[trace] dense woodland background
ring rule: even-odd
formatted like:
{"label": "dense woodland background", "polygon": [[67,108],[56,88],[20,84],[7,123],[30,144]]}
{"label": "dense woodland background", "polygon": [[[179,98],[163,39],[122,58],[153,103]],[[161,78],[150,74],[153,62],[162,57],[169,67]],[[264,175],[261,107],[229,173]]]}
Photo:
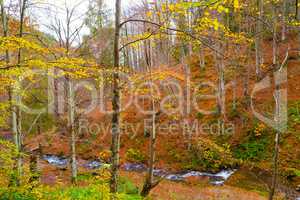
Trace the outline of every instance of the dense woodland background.
{"label": "dense woodland background", "polygon": [[126,4],[120,0],[114,0],[114,9],[110,9],[111,1],[96,0],[51,2],[30,0],[0,0],[1,11],[0,64],[0,199],[161,199],[166,200],[239,199],[299,199],[300,181],[300,74],[299,61],[300,17],[298,0],[139,0]]}

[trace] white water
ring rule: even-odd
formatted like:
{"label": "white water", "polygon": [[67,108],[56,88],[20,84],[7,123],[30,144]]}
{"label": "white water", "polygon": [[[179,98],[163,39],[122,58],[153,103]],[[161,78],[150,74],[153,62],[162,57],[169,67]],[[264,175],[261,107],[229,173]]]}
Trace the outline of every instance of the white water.
{"label": "white water", "polygon": [[[201,172],[195,171],[191,171],[185,174],[184,174],[180,176],[184,178],[195,177],[208,177],[212,179],[210,182],[211,184],[216,185],[222,185],[237,171],[235,170],[223,170],[218,173],[215,174],[211,173]],[[215,179],[217,180],[214,180]]]}
{"label": "white water", "polygon": [[[202,172],[196,171],[189,171],[185,173],[170,173],[165,170],[161,169],[155,169],[154,171],[154,175],[157,176],[164,178],[171,181],[183,181],[188,178],[191,177],[207,177],[210,179],[210,183],[213,185],[217,185],[219,186],[224,184],[236,171],[237,170],[223,170],[218,173],[213,174],[213,173]],[[67,165],[69,160],[66,158],[61,157],[53,155],[46,155],[42,158],[47,161],[49,164],[54,165],[59,167]],[[147,170],[147,166],[141,164],[127,163],[123,165],[123,169],[127,171],[130,171],[143,172]],[[85,165],[84,163],[83,166],[89,169],[97,169],[102,167],[106,164],[93,160],[95,161],[85,161]],[[299,198],[295,200],[300,200]]]}
{"label": "white water", "polygon": [[43,158],[45,160],[50,164],[58,166],[64,166],[68,164],[68,159],[60,157],[53,155],[44,155]]}

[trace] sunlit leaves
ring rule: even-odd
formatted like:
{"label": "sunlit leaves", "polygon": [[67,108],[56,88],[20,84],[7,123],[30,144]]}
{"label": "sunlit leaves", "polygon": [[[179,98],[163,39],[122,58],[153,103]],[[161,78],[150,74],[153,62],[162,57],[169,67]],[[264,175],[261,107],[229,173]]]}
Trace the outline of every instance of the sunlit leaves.
{"label": "sunlit leaves", "polygon": [[48,50],[45,48],[43,48],[39,45],[33,42],[31,42],[25,39],[17,37],[13,37],[0,37],[0,51],[4,52],[5,50],[15,51],[21,48],[23,49],[23,48],[25,49],[34,51],[36,53],[48,53]]}
{"label": "sunlit leaves", "polygon": [[0,140],[0,173],[1,177],[0,182],[0,187],[4,187],[8,186],[9,182],[8,181],[10,177],[14,172],[13,168],[15,163],[15,160],[14,160],[18,153],[15,147],[12,143],[8,141]]}

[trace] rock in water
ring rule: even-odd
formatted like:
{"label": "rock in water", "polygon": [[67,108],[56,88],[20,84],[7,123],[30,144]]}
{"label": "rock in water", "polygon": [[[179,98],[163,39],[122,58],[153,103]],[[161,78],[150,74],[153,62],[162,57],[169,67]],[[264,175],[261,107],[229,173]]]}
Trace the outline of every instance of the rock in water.
{"label": "rock in water", "polygon": [[53,155],[44,155],[43,158],[45,160],[50,164],[53,165],[60,167],[66,166],[68,163],[68,159],[66,158],[60,157]]}
{"label": "rock in water", "polygon": [[96,161],[91,161],[84,165],[84,167],[88,168],[89,169],[97,169],[101,168],[102,164],[101,162],[94,160]]}
{"label": "rock in water", "polygon": [[147,170],[147,167],[143,164],[126,163],[125,163],[122,168],[126,171],[133,171],[142,172]]}

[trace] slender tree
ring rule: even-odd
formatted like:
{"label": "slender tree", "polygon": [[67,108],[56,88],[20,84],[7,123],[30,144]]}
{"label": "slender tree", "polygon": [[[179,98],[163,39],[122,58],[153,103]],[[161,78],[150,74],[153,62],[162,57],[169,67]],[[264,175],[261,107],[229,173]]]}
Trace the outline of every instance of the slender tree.
{"label": "slender tree", "polygon": [[281,39],[282,41],[286,40],[287,28],[287,24],[286,26],[288,15],[288,2],[287,0],[283,0],[282,11],[282,32]]}
{"label": "slender tree", "polygon": [[273,17],[273,21],[272,19],[273,23],[273,64],[276,69],[278,50],[277,31],[277,6],[275,2],[272,3]]}
{"label": "slender tree", "polygon": [[118,190],[118,178],[119,160],[120,138],[120,98],[119,77],[120,55],[119,50],[120,30],[121,8],[121,0],[116,0],[115,5],[115,27],[114,50],[114,67],[115,71],[113,74],[113,94],[112,105],[113,109],[112,120],[112,147],[111,145],[112,157],[111,177],[110,188],[112,193],[116,193]]}
{"label": "slender tree", "polygon": [[263,63],[262,44],[262,40],[263,24],[264,6],[264,0],[257,0],[258,13],[258,17],[256,23],[256,30],[255,43],[256,61],[256,74],[257,78],[260,78],[261,76],[261,66]]}
{"label": "slender tree", "polygon": [[[151,53],[149,53],[148,58],[147,64],[148,66],[148,71],[150,74],[150,90],[151,100],[152,112],[151,116],[152,128],[149,140],[149,163],[148,161],[149,166],[148,171],[145,182],[143,188],[141,192],[141,196],[145,197],[148,196],[151,190],[158,185],[159,181],[154,182],[154,170],[155,164],[156,144],[156,123],[158,115],[158,113],[155,108],[155,101],[153,85],[152,69],[151,62]],[[146,52],[151,52],[151,41],[147,41],[147,47],[148,51]]]}
{"label": "slender tree", "polygon": [[298,20],[299,20],[299,0],[295,0],[295,19]]}
{"label": "slender tree", "polygon": [[[20,178],[22,175],[23,158],[22,153],[23,138],[22,131],[22,127],[21,110],[18,105],[18,103],[21,99],[21,97],[19,93],[21,91],[15,91],[12,95],[12,100],[13,104],[12,109],[12,126],[13,132],[15,136],[15,144],[18,152],[17,163],[17,171],[16,184],[20,186]],[[18,36],[21,38],[23,37],[24,29],[24,23],[25,13],[27,6],[27,0],[22,0],[24,1],[20,1],[20,5],[19,11],[20,15],[19,24],[19,32]],[[22,61],[22,50],[21,47],[18,51],[17,58],[17,66],[20,66]]]}

